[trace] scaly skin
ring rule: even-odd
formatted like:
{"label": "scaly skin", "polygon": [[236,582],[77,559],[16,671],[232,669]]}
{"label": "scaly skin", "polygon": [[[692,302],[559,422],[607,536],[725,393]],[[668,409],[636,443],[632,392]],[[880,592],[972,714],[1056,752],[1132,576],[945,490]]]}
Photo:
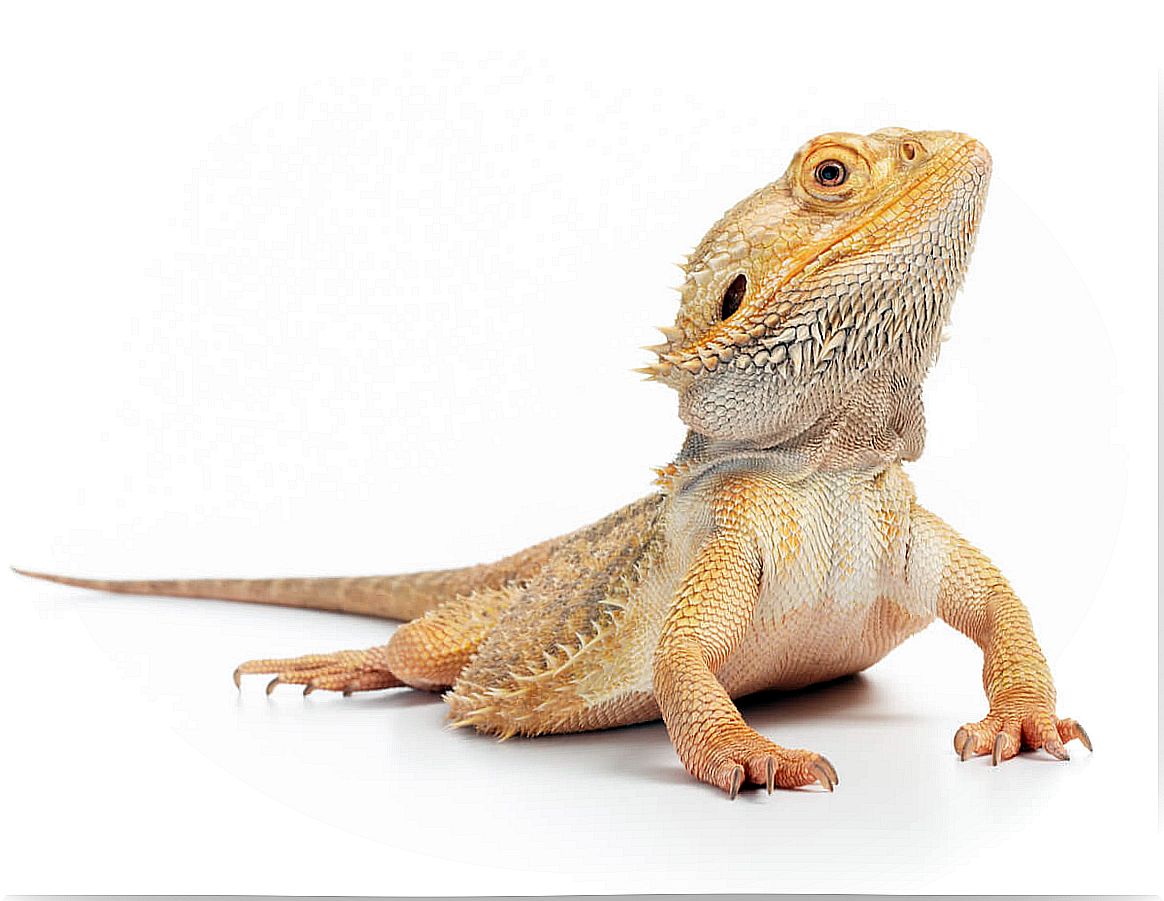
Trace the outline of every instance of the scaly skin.
{"label": "scaly skin", "polygon": [[401,686],[446,692],[452,723],[504,737],[605,728],[662,717],[680,760],[694,776],[735,796],[746,782],[773,788],[837,784],[836,770],[818,753],[783,748],[748,728],[731,699],[759,689],[798,687],[865,669],[938,616],[982,647],[988,716],[959,728],[953,744],[961,758],[990,753],[996,764],[1026,747],[1066,759],[1065,743],[1077,737],[1090,749],[1087,733],[1073,720],[1056,718],[1054,685],[1025,609],[995,566],[947,525],[919,505],[901,462],[917,458],[925,444],[921,383],[935,358],[954,295],[962,282],[985,198],[991,159],[982,145],[963,134],[887,129],[870,135],[828,134],[802,146],[782,178],[739,203],[708,233],[689,261],[679,312],[646,375],[675,389],[689,436],[675,461],[660,471],[660,490],[589,526],[489,565],[444,572],[354,579],[113,582],[36,575],[73,585],[130,593],[212,597],[348,611],[410,620],[381,648],[243,663],[234,674],[274,673],[268,692],[284,682],[348,693]]}

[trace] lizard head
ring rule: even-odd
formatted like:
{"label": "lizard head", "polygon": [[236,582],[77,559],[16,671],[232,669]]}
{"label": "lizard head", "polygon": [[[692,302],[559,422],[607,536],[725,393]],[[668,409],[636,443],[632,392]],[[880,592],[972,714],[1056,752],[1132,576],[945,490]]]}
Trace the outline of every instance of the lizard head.
{"label": "lizard head", "polygon": [[991,166],[986,148],[963,133],[892,128],[865,135],[831,132],[808,141],[794,156],[784,176],[737,204],[710,230],[688,260],[676,324],[663,330],[667,342],[652,348],[659,360],[643,371],[680,392],[680,417],[693,431],[707,437],[773,446],[790,441],[843,408],[871,377],[916,390],[936,355],[954,294],[962,282],[981,215]]}

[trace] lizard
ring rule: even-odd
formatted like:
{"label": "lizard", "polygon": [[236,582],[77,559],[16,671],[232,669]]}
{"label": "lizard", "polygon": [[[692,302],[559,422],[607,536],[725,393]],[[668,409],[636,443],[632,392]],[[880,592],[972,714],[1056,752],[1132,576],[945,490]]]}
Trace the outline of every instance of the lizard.
{"label": "lizard", "polygon": [[267,694],[284,684],[350,693],[402,687],[443,693],[451,723],[503,738],[604,729],[662,718],[679,760],[694,777],[736,797],[743,786],[835,788],[839,776],[829,760],[812,750],[785,748],[748,727],[734,699],[762,689],[790,690],[864,670],[935,619],[941,619],[981,647],[987,714],[958,728],[952,744],[961,760],[988,754],[995,765],[1031,748],[1068,760],[1065,744],[1077,738],[1090,752],[1091,740],[1078,721],[1057,717],[1055,686],[1026,608],[990,559],[918,501],[903,464],[922,454],[925,432],[921,385],[935,359],[979,229],[993,161],[983,144],[963,133],[888,128],[865,135],[837,132],[814,137],[796,152],[782,177],[737,203],[713,226],[687,260],[677,316],[642,373],[676,391],[687,438],[650,493],[593,524],[489,564],[437,571],[373,577],[112,581],[19,571],[64,584],[121,593],[224,599],[339,611],[403,620],[386,644],[366,649],[243,662],[233,675],[271,674]]}

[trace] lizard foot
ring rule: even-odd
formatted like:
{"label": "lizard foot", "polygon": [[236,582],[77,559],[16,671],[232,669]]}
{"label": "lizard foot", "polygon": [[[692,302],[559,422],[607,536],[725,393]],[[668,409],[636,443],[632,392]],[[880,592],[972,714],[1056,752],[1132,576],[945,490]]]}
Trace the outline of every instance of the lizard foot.
{"label": "lizard foot", "polygon": [[1027,706],[997,712],[993,711],[980,721],[964,724],[954,736],[954,748],[963,762],[973,756],[991,754],[993,765],[1015,756],[1023,749],[1043,749],[1059,760],[1068,760],[1069,756],[1063,745],[1077,738],[1089,752],[1093,748],[1086,730],[1073,719],[1058,719],[1046,705],[1032,703]]}
{"label": "lizard foot", "polygon": [[267,685],[266,692],[269,696],[279,684],[303,684],[303,694],[307,695],[318,689],[340,691],[346,696],[356,692],[399,687],[405,684],[389,670],[386,661],[386,648],[381,646],[366,650],[307,655],[294,658],[250,660],[235,669],[233,676],[236,686],[241,687],[241,676],[248,674],[277,674]]}
{"label": "lizard foot", "polygon": [[828,760],[819,754],[807,750],[782,748],[750,729],[745,733],[715,744],[710,753],[703,755],[697,766],[688,767],[697,777],[728,792],[730,798],[734,800],[743,785],[748,783],[765,786],[769,795],[776,787],[790,789],[818,783],[830,793],[839,782],[836,770]]}

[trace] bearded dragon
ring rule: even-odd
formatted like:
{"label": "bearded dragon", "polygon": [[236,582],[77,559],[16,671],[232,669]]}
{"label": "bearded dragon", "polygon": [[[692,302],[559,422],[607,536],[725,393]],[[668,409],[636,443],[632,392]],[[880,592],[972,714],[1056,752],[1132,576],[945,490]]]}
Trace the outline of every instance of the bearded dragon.
{"label": "bearded dragon", "polygon": [[921,455],[925,433],[921,389],[964,277],[985,200],[992,162],[984,145],[962,133],[889,128],[867,135],[830,132],[799,148],[783,177],[736,204],[709,231],[687,262],[678,315],[643,373],[675,390],[688,435],[674,462],[659,471],[658,490],[595,523],[485,566],[378,577],[255,580],[109,581],[24,573],[70,585],[133,594],[215,598],[349,612],[408,621],[378,648],[243,662],[233,675],[273,674],[267,693],[284,684],[350,693],[403,687],[444,693],[451,723],[502,737],[602,729],[662,718],[679,759],[693,776],[736,797],[744,784],[790,788],[818,783],[830,791],[839,782],[835,768],[819,753],[780,746],[747,726],[732,699],[763,689],[792,689],[862,671],[938,617],[981,647],[988,714],[959,728],[952,744],[962,760],[989,753],[995,765],[1030,747],[1067,760],[1066,742],[1092,743],[1077,721],[1057,718],[1054,683],[1025,608],[995,565],[919,502],[902,464]]}

